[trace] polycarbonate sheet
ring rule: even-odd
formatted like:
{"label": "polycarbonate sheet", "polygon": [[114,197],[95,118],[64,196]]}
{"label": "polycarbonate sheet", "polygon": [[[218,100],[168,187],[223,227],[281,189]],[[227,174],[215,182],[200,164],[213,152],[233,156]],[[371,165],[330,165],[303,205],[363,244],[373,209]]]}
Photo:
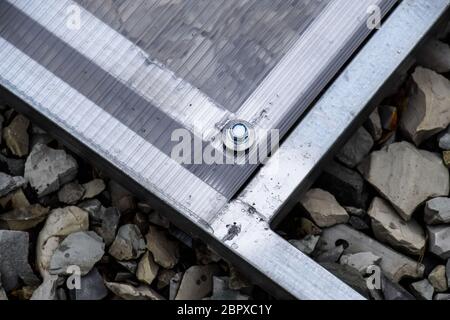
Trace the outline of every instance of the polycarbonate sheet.
{"label": "polycarbonate sheet", "polygon": [[[65,0],[2,0],[0,4],[0,61],[7,61],[0,71],[1,84],[15,93],[39,112],[53,119],[63,119],[58,124],[80,140],[87,141],[95,151],[102,152],[113,161],[120,158],[120,167],[134,176],[145,176],[147,188],[176,207],[189,207],[204,212],[215,211],[222,200],[213,205],[211,199],[231,199],[244,184],[258,166],[249,164],[177,164],[170,156],[176,142],[170,140],[175,129],[186,129],[202,139],[202,148],[212,143],[212,139],[230,119],[238,118],[252,123],[258,129],[280,129],[282,137],[351,55],[371,32],[367,27],[368,8],[375,0],[283,1],[247,0],[167,0],[111,1],[95,0],[76,2]],[[396,0],[376,0],[384,14]],[[79,8],[79,25],[69,23],[77,12],[74,8]]]}
{"label": "polycarbonate sheet", "polygon": [[310,24],[320,13],[331,0],[171,0],[167,1],[151,0],[120,0],[114,1],[92,0],[75,0],[83,7],[137,45],[152,57],[166,66],[178,76],[184,79],[205,93],[226,109],[234,113],[278,62]]}

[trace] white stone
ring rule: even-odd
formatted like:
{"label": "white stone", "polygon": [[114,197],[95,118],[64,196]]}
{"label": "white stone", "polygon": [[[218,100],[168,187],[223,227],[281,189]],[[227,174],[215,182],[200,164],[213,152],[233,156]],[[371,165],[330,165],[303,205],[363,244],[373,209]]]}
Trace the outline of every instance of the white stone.
{"label": "white stone", "polygon": [[60,189],[60,186],[73,180],[76,176],[78,168],[77,163],[73,157],[69,155],[63,150],[55,150],[39,143],[38,145],[34,146],[25,163],[25,177],[36,191],[39,197],[42,197]]}
{"label": "white stone", "polygon": [[379,151],[373,152],[370,156],[359,168],[366,179],[379,191],[381,195],[391,203],[403,219],[409,220],[417,207],[427,200],[431,198],[448,195],[450,190],[450,182],[449,171],[444,165],[441,157],[433,153],[415,148],[412,144],[405,142],[391,144],[391,145]]}
{"label": "white stone", "polygon": [[433,299],[434,289],[430,282],[426,279],[419,281],[412,284],[411,287],[413,293],[417,298],[425,300],[431,300]]}
{"label": "white stone", "polygon": [[299,240],[290,240],[289,242],[295,247],[302,252],[307,255],[311,255],[313,252],[320,238],[320,236],[309,235],[304,238],[305,239]]}
{"label": "white stone", "polygon": [[362,252],[360,253],[343,255],[340,259],[340,264],[347,265],[359,271],[363,275],[365,275],[369,266],[379,265],[380,261],[381,261],[381,257],[377,256],[370,252]]}
{"label": "white stone", "polygon": [[212,292],[213,286],[213,282],[212,277],[218,272],[218,268],[214,265],[210,265],[206,266],[193,266],[186,270],[177,293],[175,300],[199,300],[204,298]]}
{"label": "white stone", "polygon": [[42,284],[34,291],[30,300],[47,301],[59,300],[58,299],[57,292],[58,280],[59,280],[58,276],[50,276],[46,278],[45,278]]}
{"label": "white stone", "polygon": [[416,145],[420,145],[423,141],[444,130],[450,125],[450,81],[441,75],[431,70],[420,67],[417,67],[412,77],[416,85],[407,107],[403,112],[400,124],[402,130]]}
{"label": "white stone", "polygon": [[157,277],[159,269],[159,265],[155,263],[152,253],[151,253],[147,251],[142,257],[138,265],[136,275],[137,279],[149,285],[153,282],[156,277]]}
{"label": "white stone", "polygon": [[425,235],[424,231],[418,223],[414,220],[404,221],[386,201],[380,198],[375,198],[370,207],[368,213],[372,220],[372,229],[376,238],[380,241],[388,243],[394,247],[407,253],[414,255],[419,255],[422,253],[426,243]]}
{"label": "white stone", "polygon": [[128,284],[108,282],[105,282],[106,287],[117,296],[125,300],[164,300],[164,298],[150,287],[145,285],[143,285],[136,287]]}
{"label": "white stone", "polygon": [[106,187],[104,181],[100,179],[95,179],[83,185],[82,185],[85,190],[84,194],[83,199],[90,199],[95,197],[105,190]]}
{"label": "white stone", "polygon": [[302,206],[306,209],[315,223],[321,228],[330,227],[334,225],[339,224],[345,223],[349,220],[349,216],[344,208],[339,204],[334,196],[328,192],[324,191],[320,189],[310,189],[305,195],[300,198],[300,202]]}
{"label": "white stone", "polygon": [[72,206],[53,210],[48,217],[44,226],[40,232],[37,241],[36,255],[37,267],[44,279],[49,275],[49,270],[51,258],[63,239],[70,234],[81,231],[87,231],[89,226],[89,216],[87,212],[77,207]]}
{"label": "white stone", "polygon": [[443,265],[439,265],[432,271],[428,277],[428,279],[435,289],[435,291],[441,293],[447,291],[448,287],[448,285],[446,275],[446,267]]}

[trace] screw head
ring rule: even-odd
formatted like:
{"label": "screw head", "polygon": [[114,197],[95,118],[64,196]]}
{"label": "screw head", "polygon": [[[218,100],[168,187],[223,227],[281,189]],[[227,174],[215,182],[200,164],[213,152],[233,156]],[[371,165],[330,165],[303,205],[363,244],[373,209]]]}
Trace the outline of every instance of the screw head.
{"label": "screw head", "polygon": [[245,121],[241,120],[233,120],[228,123],[225,127],[223,131],[223,141],[225,146],[230,150],[239,152],[248,150],[253,144],[255,139],[255,135],[253,126],[249,123]]}

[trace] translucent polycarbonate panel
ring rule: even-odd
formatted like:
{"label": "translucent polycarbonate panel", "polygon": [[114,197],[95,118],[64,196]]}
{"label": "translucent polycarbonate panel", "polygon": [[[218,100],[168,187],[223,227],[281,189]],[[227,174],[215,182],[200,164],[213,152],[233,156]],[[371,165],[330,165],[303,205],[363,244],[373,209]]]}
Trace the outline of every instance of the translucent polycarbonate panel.
{"label": "translucent polycarbonate panel", "polygon": [[331,0],[152,0],[119,0],[115,1],[93,0],[75,0],[82,6],[136,44],[152,57],[171,69],[178,76],[188,81],[215,100],[218,104],[234,113],[245,100],[279,61],[292,45]]}

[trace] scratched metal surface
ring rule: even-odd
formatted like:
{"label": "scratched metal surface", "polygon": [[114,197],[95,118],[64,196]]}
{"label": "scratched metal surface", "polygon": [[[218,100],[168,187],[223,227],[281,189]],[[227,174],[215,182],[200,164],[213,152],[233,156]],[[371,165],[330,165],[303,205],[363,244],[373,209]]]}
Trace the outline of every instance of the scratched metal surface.
{"label": "scratched metal surface", "polygon": [[[220,207],[233,197],[256,169],[257,165],[180,165],[169,157],[175,143],[170,140],[174,129],[186,128],[202,139],[203,146],[210,145],[226,121],[238,117],[264,129],[280,128],[284,134],[369,33],[365,23],[367,8],[374,0],[282,1],[150,1],[89,1],[81,11],[80,29],[67,28],[68,10],[75,2],[68,0],[2,0],[0,4],[0,83],[89,147],[130,175],[139,178],[148,190],[181,212],[188,211],[206,221],[210,221]],[[245,93],[236,95],[236,99],[245,100],[238,109],[228,103],[219,103],[219,96],[211,96],[206,88],[196,85],[198,79],[208,84],[217,83],[221,76],[238,81],[234,74],[244,77],[247,86],[240,85]],[[239,65],[252,66],[247,61],[263,59],[259,72],[247,73]],[[264,60],[264,49],[248,56],[245,50],[253,50],[257,44],[272,50],[270,60]],[[207,63],[201,53],[205,50],[222,62],[215,66]],[[199,43],[191,34],[194,25],[201,37],[211,31],[209,40]],[[375,0],[386,11],[392,6],[395,0]],[[236,49],[236,55],[226,54],[226,50],[216,50],[225,44]],[[227,14],[246,17],[238,21],[219,18]],[[133,31],[132,24],[144,29],[142,40]],[[164,56],[185,51],[185,55],[171,60]],[[206,16],[190,23],[186,23],[199,13]],[[252,36],[265,41],[250,42]],[[221,87],[217,84],[215,92],[222,94]],[[275,38],[281,45],[277,48],[273,43]],[[188,81],[188,74],[197,80]],[[133,12],[140,12],[141,16],[133,16]],[[122,18],[117,18],[116,11],[121,13]],[[290,14],[298,15],[296,22]],[[148,22],[140,25],[141,19]]]}
{"label": "scratched metal surface", "polygon": [[75,0],[82,6],[136,44],[152,57],[158,60],[181,77],[200,89],[226,109],[235,112],[239,107],[309,25],[331,0],[163,0]]}

